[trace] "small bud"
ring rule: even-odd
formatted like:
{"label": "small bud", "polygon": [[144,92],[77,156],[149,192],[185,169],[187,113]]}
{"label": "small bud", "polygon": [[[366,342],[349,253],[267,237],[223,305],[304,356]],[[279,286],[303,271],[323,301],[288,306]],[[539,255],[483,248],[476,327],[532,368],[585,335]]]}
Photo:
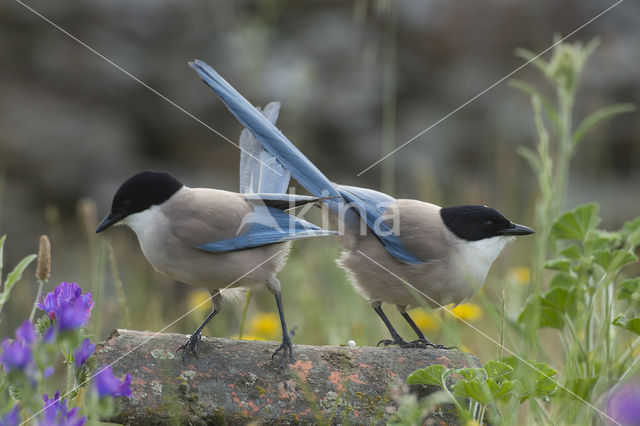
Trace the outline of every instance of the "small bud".
{"label": "small bud", "polygon": [[43,282],[47,281],[50,275],[51,267],[51,252],[49,238],[45,235],[41,235],[39,242],[39,247],[37,265],[36,276],[39,281]]}

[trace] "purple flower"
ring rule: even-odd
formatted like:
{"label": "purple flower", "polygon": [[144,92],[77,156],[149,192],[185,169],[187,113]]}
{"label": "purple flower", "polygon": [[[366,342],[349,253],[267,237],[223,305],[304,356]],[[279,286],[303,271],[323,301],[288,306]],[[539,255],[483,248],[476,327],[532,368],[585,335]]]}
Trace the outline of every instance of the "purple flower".
{"label": "purple flower", "polygon": [[35,332],[34,328],[32,324],[29,320],[25,320],[22,324],[16,331],[15,335],[17,341],[21,341],[27,344],[30,344],[36,341],[37,336]]}
{"label": "purple flower", "polygon": [[640,381],[636,380],[625,384],[613,393],[609,399],[606,408],[607,415],[614,419],[620,424],[625,426],[630,425],[636,425],[640,424]]}
{"label": "purple flower", "polygon": [[131,381],[131,375],[127,374],[125,378],[122,382],[114,376],[112,371],[111,366],[106,366],[98,372],[95,378],[95,383],[99,397],[112,396],[125,396],[130,397],[131,395],[130,385]]}
{"label": "purple flower", "polygon": [[19,409],[17,405],[16,406],[2,417],[0,417],[0,426],[16,426],[20,423],[19,414]]}
{"label": "purple flower", "polygon": [[78,407],[68,410],[66,400],[60,398],[60,393],[58,390],[54,397],[50,400],[47,394],[42,395],[44,403],[43,408],[43,420],[38,424],[50,426],[82,426],[86,422],[86,418],[78,413],[79,409]]}
{"label": "purple flower", "polygon": [[74,360],[76,368],[81,367],[86,361],[94,352],[96,348],[96,345],[92,344],[88,338],[83,340],[82,344],[80,346],[74,353]]}
{"label": "purple flower", "polygon": [[56,323],[58,329],[63,330],[69,330],[78,328],[84,326],[88,323],[93,305],[92,297],[90,293],[82,294],[81,288],[75,283],[61,282],[53,292],[48,293],[44,300],[36,306],[47,312],[51,320]]}
{"label": "purple flower", "polygon": [[32,362],[31,348],[23,341],[16,340],[12,341],[8,338],[5,338],[2,342],[2,353],[0,356],[0,362],[2,362],[4,366],[4,370],[7,372],[12,369],[23,370]]}

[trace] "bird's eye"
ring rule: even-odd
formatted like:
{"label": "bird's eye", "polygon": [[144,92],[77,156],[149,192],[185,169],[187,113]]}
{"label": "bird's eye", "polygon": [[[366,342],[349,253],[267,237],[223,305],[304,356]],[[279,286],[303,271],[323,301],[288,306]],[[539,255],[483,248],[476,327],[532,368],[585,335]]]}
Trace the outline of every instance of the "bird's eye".
{"label": "bird's eye", "polygon": [[489,219],[484,222],[484,226],[487,228],[491,228],[495,227],[495,224],[493,220]]}

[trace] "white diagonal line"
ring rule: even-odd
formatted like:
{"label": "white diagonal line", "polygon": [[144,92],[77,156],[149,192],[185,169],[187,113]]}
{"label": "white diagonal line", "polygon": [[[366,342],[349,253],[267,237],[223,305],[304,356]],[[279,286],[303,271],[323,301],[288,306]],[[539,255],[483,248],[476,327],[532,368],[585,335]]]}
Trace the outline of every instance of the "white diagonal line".
{"label": "white diagonal line", "polygon": [[528,361],[498,342],[494,339],[479,329],[469,322],[465,320],[446,307],[442,305],[429,296],[389,270],[360,250],[356,250],[357,252],[365,257],[373,263],[396,278],[400,281],[426,298],[435,305],[443,309],[448,313],[452,315],[477,332],[498,346],[501,347],[516,358],[524,363],[528,366],[552,381],[561,388],[582,402],[595,410],[619,426],[624,426],[592,404],[582,398],[569,389],[565,387],[556,380],[543,372]]}
{"label": "white diagonal line", "polygon": [[51,20],[20,0],[15,1],[78,43],[138,83],[176,108],[217,135],[233,145],[245,153],[276,173],[277,175],[281,176],[283,175],[271,167],[242,148],[237,144],[209,125],[166,96],[162,94],[132,74],[125,69],[84,42]]}
{"label": "white diagonal line", "polygon": [[[151,336],[113,361],[109,364],[102,367],[100,370],[89,377],[84,381],[65,393],[60,397],[60,401],[77,389],[90,381],[103,371],[109,366],[113,365],[120,361],[131,353],[150,341],[182,319],[199,308],[201,306],[209,301],[214,295],[206,299],[155,333]],[[219,291],[226,289],[241,280],[252,272],[283,252],[284,251],[280,250],[262,262],[223,288],[218,290]],[[20,426],[24,425],[44,411],[45,407],[40,410],[20,424]]]}
{"label": "white diagonal line", "polygon": [[428,127],[387,154],[357,174],[358,177],[363,174],[387,158],[393,155],[398,151],[424,134],[480,97],[498,85],[503,82],[547,52],[552,49],[565,40],[574,35],[624,1],[625,0],[618,0],[618,1],[588,21],[541,52],[537,55],[514,70],[488,87],[432,124]]}

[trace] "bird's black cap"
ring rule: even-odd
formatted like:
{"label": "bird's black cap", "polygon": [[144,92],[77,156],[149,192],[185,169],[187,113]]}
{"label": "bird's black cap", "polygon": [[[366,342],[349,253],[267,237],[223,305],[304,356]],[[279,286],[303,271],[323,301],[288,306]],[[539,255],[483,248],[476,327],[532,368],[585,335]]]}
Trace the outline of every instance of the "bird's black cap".
{"label": "bird's black cap", "polygon": [[158,205],[163,203],[184,186],[179,180],[169,173],[165,172],[151,171],[144,171],[134,175],[125,181],[119,188],[114,196],[112,203],[111,212],[103,220],[97,228],[96,233],[103,231],[119,221],[132,214],[143,211],[154,205]]}
{"label": "bird's black cap", "polygon": [[446,207],[440,210],[441,217],[448,229],[460,238],[469,241],[476,241],[497,236],[520,235],[534,234],[534,230],[526,226],[515,224],[506,218],[496,210],[485,206],[471,205],[466,206]]}

